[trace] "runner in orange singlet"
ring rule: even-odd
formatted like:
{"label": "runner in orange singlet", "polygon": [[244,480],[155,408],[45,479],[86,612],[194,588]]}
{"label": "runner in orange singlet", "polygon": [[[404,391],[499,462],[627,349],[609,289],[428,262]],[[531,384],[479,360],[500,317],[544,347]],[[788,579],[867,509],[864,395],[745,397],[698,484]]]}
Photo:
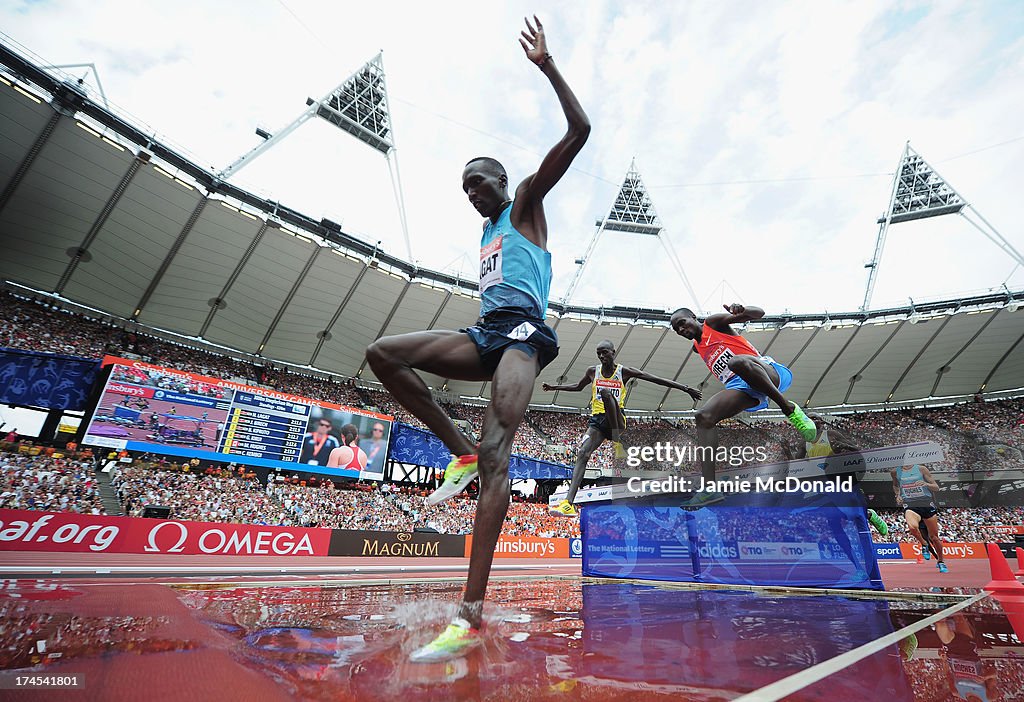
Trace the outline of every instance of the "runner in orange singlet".
{"label": "runner in orange singlet", "polygon": [[699,443],[713,450],[702,452],[702,475],[705,482],[715,480],[714,453],[718,446],[717,423],[745,411],[752,412],[767,408],[769,399],[778,406],[806,441],[814,441],[818,430],[801,408],[784,398],[783,393],[793,383],[791,370],[770,357],[761,355],[748,341],[734,331],[730,325],[761,319],[765,313],[761,308],[733,304],[725,307],[727,312],[710,315],[702,324],[691,310],[682,307],[672,314],[670,324],[677,334],[693,341],[693,352],[699,354],[713,374],[725,385],[725,389],[714,395],[697,413],[695,419]]}

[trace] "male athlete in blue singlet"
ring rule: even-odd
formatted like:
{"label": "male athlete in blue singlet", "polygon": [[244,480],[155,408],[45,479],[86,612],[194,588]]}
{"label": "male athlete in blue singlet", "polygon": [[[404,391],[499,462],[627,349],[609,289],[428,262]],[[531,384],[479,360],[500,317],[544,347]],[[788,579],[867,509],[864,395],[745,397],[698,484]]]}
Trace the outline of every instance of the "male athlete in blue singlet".
{"label": "male athlete in blue singlet", "polygon": [[[937,568],[941,574],[949,571],[943,557],[943,546],[939,537],[938,508],[935,503],[933,493],[941,490],[941,486],[936,482],[926,467],[918,465],[900,467],[891,472],[894,490],[898,502],[902,504],[908,528],[921,544],[923,554],[929,558],[929,546],[938,558]],[[921,529],[922,524],[926,526],[926,530]]]}
{"label": "male athlete in blue singlet", "polygon": [[[543,159],[536,172],[518,184],[513,201],[508,195],[508,178],[502,164],[491,158],[473,158],[463,170],[462,186],[471,204],[485,219],[481,245],[481,317],[476,325],[456,332],[432,330],[379,339],[367,349],[367,358],[374,373],[395,398],[440,437],[455,456],[445,471],[443,484],[427,501],[433,504],[459,493],[479,474],[480,484],[467,584],[457,616],[440,637],[410,655],[412,661],[432,661],[452,658],[480,642],[483,602],[495,548],[510,501],[508,467],[514,434],[525,413],[538,373],[558,354],[557,337],[544,323],[552,274],[543,198],[563,176],[591,133],[589,120],[548,52],[543,28],[535,16],[519,40],[527,56],[550,81],[568,123],[567,132]],[[491,381],[491,401],[485,413],[478,447],[456,427],[415,370],[463,381]]]}

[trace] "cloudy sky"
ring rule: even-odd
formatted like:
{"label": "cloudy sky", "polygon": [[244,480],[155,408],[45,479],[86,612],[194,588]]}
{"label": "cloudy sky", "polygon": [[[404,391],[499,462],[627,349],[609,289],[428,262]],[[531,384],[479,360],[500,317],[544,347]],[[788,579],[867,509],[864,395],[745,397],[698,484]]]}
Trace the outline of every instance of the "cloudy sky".
{"label": "cloudy sky", "polygon": [[[595,230],[594,220],[607,212],[634,156],[670,240],[705,310],[733,300],[762,306],[771,312],[852,311],[861,305],[879,217],[887,205],[891,179],[906,140],[1020,251],[1024,247],[1017,207],[1024,178],[1024,3],[1007,2],[677,2],[333,3],[291,0],[201,3],[0,0],[0,31],[48,64],[95,63],[110,103],[216,171],[258,143],[257,124],[275,132],[300,114],[308,96],[323,96],[382,49],[414,259],[424,267],[475,277],[480,222],[460,189],[461,168],[471,156],[493,155],[505,164],[514,183],[531,173],[566,127],[553,91],[516,42],[524,14],[537,12],[547,29],[549,49],[592,120],[591,140],[546,202],[555,271],[552,299],[561,299]],[[398,257],[408,257],[386,163],[380,154],[322,121],[312,121],[233,177],[234,182],[318,218],[326,216]],[[873,301],[874,307],[953,296],[999,287],[1024,288],[1024,272],[958,215],[893,226],[890,232]],[[572,301],[595,304],[638,304],[666,308],[692,302],[658,239],[610,232],[602,236]]]}

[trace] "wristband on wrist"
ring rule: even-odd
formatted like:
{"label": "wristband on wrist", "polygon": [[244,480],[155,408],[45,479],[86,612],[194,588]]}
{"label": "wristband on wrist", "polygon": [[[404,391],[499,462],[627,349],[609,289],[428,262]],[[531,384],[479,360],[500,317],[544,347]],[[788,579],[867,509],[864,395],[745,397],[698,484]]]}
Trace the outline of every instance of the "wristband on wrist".
{"label": "wristband on wrist", "polygon": [[536,64],[540,70],[543,70],[547,63],[554,57],[549,53],[545,53],[545,54],[541,61]]}

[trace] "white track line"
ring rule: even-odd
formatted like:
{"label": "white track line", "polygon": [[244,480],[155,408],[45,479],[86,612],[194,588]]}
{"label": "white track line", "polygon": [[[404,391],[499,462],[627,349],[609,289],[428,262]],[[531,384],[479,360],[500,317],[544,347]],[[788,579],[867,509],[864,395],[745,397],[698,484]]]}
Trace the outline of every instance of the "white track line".
{"label": "white track line", "polygon": [[908,635],[925,628],[936,622],[989,596],[988,592],[982,592],[964,601],[942,610],[928,617],[885,636],[792,675],[735,699],[733,702],[775,702],[825,678],[889,646],[897,643]]}

